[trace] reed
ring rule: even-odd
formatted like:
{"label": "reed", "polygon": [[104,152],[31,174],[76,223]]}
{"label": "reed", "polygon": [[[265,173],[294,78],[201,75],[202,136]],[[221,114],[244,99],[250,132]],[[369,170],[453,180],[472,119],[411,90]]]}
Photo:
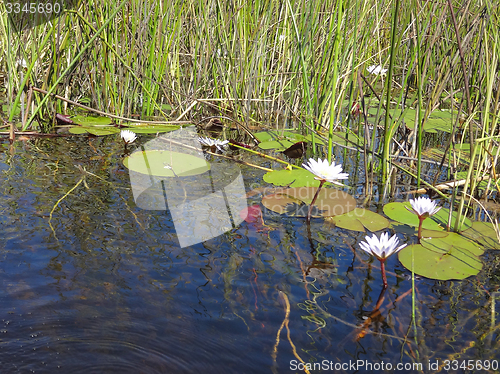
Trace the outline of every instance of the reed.
{"label": "reed", "polygon": [[[413,177],[417,184],[433,183],[467,170],[469,183],[457,193],[458,205],[467,214],[465,195],[495,197],[497,193],[496,176],[492,174],[499,155],[497,142],[499,97],[498,82],[499,6],[494,0],[487,0],[481,5],[470,0],[464,1],[460,10],[449,0],[445,6],[437,2],[414,0],[411,6],[400,6],[400,1],[335,0],[317,1],[300,0],[211,2],[203,0],[149,2],[144,0],[129,0],[117,3],[92,0],[81,4],[54,21],[17,33],[9,23],[4,3],[0,4],[0,70],[7,80],[4,91],[9,107],[3,118],[10,122],[19,121],[23,129],[50,130],[54,113],[70,110],[64,104],[47,94],[34,91],[29,109],[25,92],[30,85],[103,111],[127,117],[131,115],[177,117],[182,113],[193,119],[209,115],[230,116],[241,122],[265,124],[274,128],[294,127],[314,136],[312,151],[329,157],[352,157],[335,151],[334,135],[339,135],[365,151],[364,166],[367,181],[371,170],[380,170],[378,181],[387,184],[393,166]],[[441,168],[432,169],[422,164],[423,155],[430,138],[424,131],[434,112],[443,108],[451,110],[450,133],[440,140],[448,155]],[[453,164],[453,159],[477,138],[471,147],[469,167],[465,170]],[[365,70],[371,65],[380,65],[388,70],[386,76],[373,76]],[[484,192],[474,181],[488,173],[493,177]],[[407,129],[407,115],[415,111],[415,129]],[[395,165],[399,156],[414,158],[416,162]],[[359,117],[350,113],[353,106],[359,105]],[[19,119],[20,106],[29,115]],[[320,137],[327,137],[328,145],[320,145]],[[18,62],[25,59],[27,67],[20,68]],[[372,194],[367,183],[365,195]]]}

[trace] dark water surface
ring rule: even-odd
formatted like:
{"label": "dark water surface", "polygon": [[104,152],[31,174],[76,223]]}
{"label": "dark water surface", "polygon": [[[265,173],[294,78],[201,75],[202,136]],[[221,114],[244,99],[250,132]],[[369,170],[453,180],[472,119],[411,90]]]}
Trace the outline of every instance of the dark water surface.
{"label": "dark water surface", "polygon": [[[123,145],[114,137],[89,139],[73,137],[3,144],[0,149],[0,373],[302,373],[299,360],[320,365],[308,372],[439,372],[429,369],[429,361],[441,372],[466,372],[461,368],[445,370],[445,360],[456,360],[459,365],[465,360],[499,360],[498,315],[494,300],[500,273],[496,268],[497,254],[489,251],[485,257],[489,265],[476,277],[459,282],[443,282],[416,278],[415,321],[412,325],[411,275],[394,256],[387,262],[389,287],[384,296],[379,315],[370,315],[376,304],[382,285],[379,264],[358,249],[364,235],[336,228],[321,220],[313,220],[309,239],[304,219],[284,218],[272,213],[266,214],[265,225],[244,222],[241,226],[221,236],[190,247],[180,248],[169,211],[144,211],[135,205],[127,170],[122,164]],[[264,183],[261,172],[246,166],[240,166],[248,190]],[[54,211],[50,228],[49,215],[54,206],[83,176],[74,165],[80,165],[101,179],[89,175]],[[395,370],[398,364],[422,363],[422,370]],[[355,174],[356,169],[345,162],[348,173]],[[358,360],[366,366],[352,366]]]}

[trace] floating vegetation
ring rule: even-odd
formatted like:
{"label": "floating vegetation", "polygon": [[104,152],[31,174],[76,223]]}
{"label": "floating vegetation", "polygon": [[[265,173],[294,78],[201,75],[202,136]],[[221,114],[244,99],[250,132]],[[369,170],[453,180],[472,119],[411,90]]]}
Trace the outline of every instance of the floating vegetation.
{"label": "floating vegetation", "polygon": [[123,164],[129,169],[145,175],[152,175],[160,177],[180,177],[198,175],[210,170],[210,165],[204,158],[184,153],[174,152],[166,150],[148,150],[144,151],[136,151],[123,160]]}
{"label": "floating vegetation", "polygon": [[69,126],[69,132],[76,135],[85,134],[90,134],[96,136],[104,136],[119,133],[121,129],[128,129],[135,133],[148,134],[167,133],[179,129],[179,125],[157,124],[145,122],[137,123],[129,123],[118,126],[108,117],[80,116],[75,116],[70,119],[76,124]]}
{"label": "floating vegetation", "polygon": [[368,231],[375,232],[389,227],[390,223],[388,219],[379,214],[363,208],[356,208],[350,212],[327,219],[337,226],[344,229],[362,232]]}
{"label": "floating vegetation", "polygon": [[[277,193],[267,195],[263,197],[262,204],[268,209],[280,214],[285,214],[290,216],[301,217],[307,216],[307,212],[317,190],[317,188],[311,187],[298,187],[285,189]],[[355,199],[347,193],[336,189],[322,188],[317,197],[315,204],[316,209],[311,216],[316,217],[328,217],[335,216],[347,213],[355,209],[356,205]]]}
{"label": "floating vegetation", "polygon": [[[417,216],[407,209],[412,207],[409,202],[393,202],[385,205],[383,208],[384,213],[390,218],[395,221],[404,224],[416,227],[420,226],[419,225],[419,220]],[[431,219],[427,219],[422,223],[422,228],[432,230],[442,230],[445,228],[443,226]]]}
{"label": "floating vegetation", "polygon": [[[423,129],[425,132],[432,133],[436,133],[440,132],[451,133],[452,129],[452,113],[448,110],[436,110],[429,115],[426,119]],[[416,110],[409,108],[404,111],[402,120],[408,129],[414,130],[415,126]],[[394,109],[390,109],[389,112],[392,117],[396,119],[401,115],[401,110]],[[377,115],[378,109],[376,108],[372,108],[368,110],[368,113],[372,118]]]}
{"label": "floating vegetation", "polygon": [[[200,313],[241,321],[252,332],[273,326],[261,315],[273,306],[260,307],[258,297],[272,301],[273,293],[285,303],[283,324],[271,336],[273,372],[294,358],[305,364],[304,357],[322,363],[320,355],[342,358],[363,356],[414,362],[440,358],[477,360],[496,356],[498,264],[500,180],[498,173],[500,99],[498,1],[463,2],[369,2],[365,0],[236,2],[174,2],[167,7],[163,2],[94,0],[74,3],[49,21],[20,29],[9,21],[8,2],[0,2],[0,79],[3,124],[5,172],[16,179],[16,141],[34,152],[43,152],[44,144],[32,144],[30,136],[66,137],[73,150],[87,147],[80,180],[61,192],[59,174],[68,179],[67,166],[59,159],[27,170],[44,170],[52,179],[46,182],[59,197],[48,218],[54,232],[83,232],[77,243],[84,243],[96,232],[72,222],[55,223],[61,213],[74,212],[67,205],[91,196],[87,211],[100,204],[95,216],[108,216],[110,194],[84,194],[96,183],[108,182],[106,189],[126,173],[112,161],[120,160],[145,188],[123,212],[126,216],[106,225],[105,238],[148,237],[150,228],[159,225],[162,238],[140,242],[159,265],[177,243],[162,220],[168,215],[150,216],[148,209],[167,210],[165,195],[170,193],[181,202],[226,188],[241,170],[255,165],[249,208],[245,209],[245,188],[238,184],[237,192],[202,201],[208,211],[200,215],[200,204],[175,213],[192,212],[183,227],[193,231],[203,222],[213,222],[218,237],[202,236],[205,263],[196,264],[210,286],[196,285]],[[386,288],[385,267],[358,250],[362,235],[378,251],[377,259],[405,244],[398,256],[404,268],[386,274],[398,278],[392,293],[373,302],[372,272],[382,271]],[[350,175],[343,192],[297,165],[316,157],[341,163]],[[179,147],[151,149],[144,144],[191,123],[197,123],[195,151],[188,153]],[[400,201],[425,193],[439,198],[440,211],[409,213],[410,203]],[[29,195],[8,185],[5,201],[24,214],[24,203],[40,204],[39,190]],[[183,296],[171,295],[176,286],[158,285],[165,270],[155,267],[154,281],[144,283],[162,289],[161,298],[180,306],[192,283],[183,289]],[[332,353],[328,332],[339,335],[338,325],[328,326],[329,321],[345,322],[354,333],[339,343],[341,354]],[[140,134],[130,155],[119,146],[121,130]],[[298,328],[288,335],[287,351],[278,345],[293,322],[308,330],[293,344]],[[74,263],[65,264],[71,251],[60,251],[50,268],[74,268]],[[189,267],[189,249],[169,259],[176,268]],[[213,214],[212,203],[228,206],[242,196],[243,202],[227,213]],[[476,276],[474,282],[429,282],[414,275],[442,281]],[[122,263],[96,280],[117,276],[127,262]],[[451,344],[437,344],[439,355],[429,348],[438,335]],[[457,336],[467,329],[481,331],[461,342]],[[474,310],[462,310],[462,298],[473,298]],[[397,349],[373,351],[382,340],[392,347],[401,342]],[[220,290],[217,313],[206,307]],[[266,182],[272,185],[259,202],[255,195]],[[199,146],[198,136],[209,137],[204,154]],[[357,342],[372,334],[372,347]],[[124,280],[142,279],[142,274],[125,275]],[[254,161],[255,155],[266,157],[265,166]],[[100,116],[72,116],[84,110]],[[492,318],[488,326],[478,330],[486,316]],[[424,310],[426,291],[433,305]],[[312,337],[311,349],[298,345]],[[186,279],[193,275],[180,272],[174,279]],[[245,298],[245,286],[251,283],[251,297]],[[207,188],[198,181],[203,178],[211,183]],[[64,280],[82,278],[66,273]],[[43,205],[32,216],[43,216]],[[350,258],[343,273],[342,258]],[[124,201],[132,201],[122,194],[114,195]],[[280,280],[268,274],[287,274]],[[157,315],[164,315],[165,308],[156,308]],[[228,162],[236,169],[227,174]],[[96,178],[87,184],[91,171]],[[189,318],[193,311],[179,313]],[[164,243],[175,243],[165,251]]]}
{"label": "floating vegetation", "polygon": [[484,248],[475,242],[457,233],[451,232],[446,237],[440,238],[421,238],[421,244],[410,245],[399,252],[399,260],[407,269],[427,278],[442,280],[459,279],[463,279],[473,275],[477,275],[483,266],[480,256],[484,253]]}
{"label": "floating vegetation", "polygon": [[120,129],[113,124],[111,119],[107,117],[81,116],[75,116],[70,119],[76,124],[69,127],[69,132],[76,135],[83,134],[90,134],[96,136],[102,136],[114,134],[120,132]]}
{"label": "floating vegetation", "polygon": [[263,180],[276,186],[304,187],[309,186],[316,187],[320,185],[320,182],[313,177],[315,176],[303,168],[297,169],[295,168],[291,170],[275,170],[267,173],[263,176]]}
{"label": "floating vegetation", "polygon": [[166,133],[177,130],[180,128],[178,125],[157,124],[145,122],[139,123],[130,123],[124,124],[127,128],[136,133],[145,134],[151,134]]}
{"label": "floating vegetation", "polygon": [[253,135],[261,142],[257,145],[262,149],[267,150],[272,149],[276,151],[284,151],[292,146],[296,143],[301,141],[305,141],[306,137],[295,131],[279,131],[273,130],[275,131],[270,131],[258,132]]}

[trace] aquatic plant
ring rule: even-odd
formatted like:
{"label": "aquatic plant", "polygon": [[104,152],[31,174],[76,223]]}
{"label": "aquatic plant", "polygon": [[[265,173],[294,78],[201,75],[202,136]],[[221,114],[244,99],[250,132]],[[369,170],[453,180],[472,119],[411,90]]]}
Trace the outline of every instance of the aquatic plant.
{"label": "aquatic plant", "polygon": [[367,71],[372,74],[377,75],[384,75],[386,74],[388,69],[384,69],[382,66],[378,65],[372,65],[367,68]]}
{"label": "aquatic plant", "polygon": [[126,146],[127,145],[132,143],[136,140],[137,136],[133,131],[127,130],[121,130],[120,135]]}
{"label": "aquatic plant", "polygon": [[383,281],[384,288],[387,288],[388,286],[385,270],[385,262],[390,256],[404,248],[407,244],[399,246],[399,240],[395,234],[390,239],[388,233],[382,233],[379,239],[375,233],[371,238],[368,236],[365,237],[366,242],[360,242],[360,248],[375,257],[380,261]]}
{"label": "aquatic plant", "polygon": [[311,214],[314,204],[322,187],[325,182],[336,184],[342,186],[342,184],[338,183],[337,180],[342,179],[347,179],[349,175],[346,173],[342,173],[342,165],[336,165],[335,162],[329,163],[327,159],[323,160],[319,159],[316,161],[311,158],[308,163],[302,164],[304,168],[316,176],[315,179],[320,181],[320,184],[314,196],[309,209],[307,217],[307,222],[310,222]]}
{"label": "aquatic plant", "polygon": [[442,207],[437,207],[437,203],[429,198],[421,196],[414,200],[410,198],[411,209],[407,207],[409,211],[417,215],[419,220],[418,236],[419,242],[422,236],[422,225],[424,220],[429,217],[437,213]]}
{"label": "aquatic plant", "polygon": [[198,139],[201,145],[204,146],[211,148],[214,152],[216,148],[217,149],[221,152],[225,152],[227,146],[228,146],[229,142],[228,140],[220,141],[222,140],[207,138],[209,137],[199,137]]}

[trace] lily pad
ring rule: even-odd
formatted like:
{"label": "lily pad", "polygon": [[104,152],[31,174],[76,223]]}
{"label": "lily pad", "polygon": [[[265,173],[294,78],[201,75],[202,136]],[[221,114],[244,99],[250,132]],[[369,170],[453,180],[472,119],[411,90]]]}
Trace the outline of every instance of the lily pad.
{"label": "lily pad", "polygon": [[[315,143],[318,144],[325,145],[326,143],[323,139],[318,136],[315,136],[314,139]],[[313,138],[312,134],[310,134],[305,136],[304,137],[305,141],[309,142],[307,143],[312,143],[312,138]],[[334,141],[342,141],[343,139],[334,133],[333,136]]]}
{"label": "lily pad", "polygon": [[205,159],[191,155],[177,152],[173,152],[166,150],[146,150],[148,151],[135,152],[124,159],[123,164],[129,169],[147,175],[153,175],[162,177],[187,176],[202,174],[210,169],[210,165]]}
{"label": "lily pad", "polygon": [[272,194],[264,196],[262,200],[262,204],[268,209],[280,214],[289,213],[286,215],[296,216],[296,214],[290,214],[291,209],[289,208],[292,206],[299,206],[304,203],[299,200],[282,193],[275,193],[277,194]]}
{"label": "lily pad", "polygon": [[[318,188],[310,187],[301,187],[299,188],[289,188],[284,190],[279,193],[265,196],[262,200],[263,205],[267,208],[281,214],[285,214],[298,217],[305,217],[308,212],[310,204]],[[322,188],[313,207],[312,216],[317,217],[326,217],[335,216],[347,213],[356,208],[356,200],[350,195],[342,191],[336,189]]]}
{"label": "lily pad", "polygon": [[464,255],[469,256],[479,256],[483,254],[484,250],[482,246],[477,245],[473,240],[469,239],[462,235],[454,232],[449,232],[447,238],[426,238],[422,239],[421,244],[428,248],[439,249],[443,251],[453,254],[457,253],[451,253],[452,248],[456,249],[463,253]]}
{"label": "lily pad", "polygon": [[262,224],[263,220],[263,214],[259,204],[253,204],[255,205],[245,207],[245,208],[240,211],[239,214],[240,218],[251,224],[258,224],[256,225]]}
{"label": "lily pad", "polygon": [[[477,275],[482,268],[482,263],[478,258],[470,259],[466,262],[459,257],[452,255],[448,255],[443,251],[437,251],[423,246],[419,244],[404,247],[399,253],[399,259],[405,268],[411,271],[413,262],[413,270],[417,274],[432,279],[443,280],[458,279],[456,280],[464,279],[470,276]],[[413,251],[413,261],[412,260],[412,249]]]}
{"label": "lily pad", "polygon": [[[383,208],[384,213],[390,218],[395,221],[412,226],[419,227],[419,221],[418,216],[406,209],[411,208],[411,204],[408,202],[393,202],[385,205]],[[433,230],[443,230],[443,226],[440,225],[436,222],[431,219],[427,218],[423,222],[422,228]]]}
{"label": "lily pad", "polygon": [[491,223],[483,222],[473,222],[472,227],[460,233],[464,236],[468,238],[476,241],[488,249],[500,249],[500,244],[496,235],[495,229]]}
{"label": "lily pad", "polygon": [[464,237],[456,233],[450,233],[446,238],[440,238],[422,239],[421,244],[415,245],[411,245],[402,249],[399,253],[399,259],[406,268],[413,271],[417,274],[428,278],[441,280],[460,279],[464,279],[470,276],[478,274],[483,265],[479,257],[483,252],[483,249],[471,240]]}
{"label": "lily pad", "polygon": [[74,126],[69,128],[70,133],[79,135],[80,134],[87,134],[85,133],[91,134],[97,136],[103,136],[118,133],[121,131],[119,129],[113,126],[94,126],[90,127],[82,126]]}
{"label": "lily pad", "polygon": [[[441,131],[449,133],[451,132],[452,123],[452,119],[451,112],[444,110],[436,110],[430,114],[426,121],[424,125],[424,131],[431,133],[437,133],[437,131]],[[404,122],[406,126],[410,129],[415,129],[415,119],[416,109],[408,109],[404,111]],[[389,111],[391,116],[395,119],[398,119],[401,114],[401,109],[390,109]],[[377,114],[377,108],[371,108],[368,110],[368,114],[373,117]]]}
{"label": "lily pad", "polygon": [[[415,237],[418,235],[418,228],[395,222],[391,222],[389,227],[395,231],[395,232]],[[422,228],[422,238],[440,238],[448,236],[448,232],[441,230],[430,230]]]}
{"label": "lily pad", "polygon": [[291,170],[280,170],[272,171],[267,173],[263,176],[263,180],[268,183],[271,183],[277,186],[283,186],[298,187],[311,186],[315,187],[319,186],[320,182],[314,179],[314,175],[310,172],[304,169],[293,169]]}
{"label": "lily pad", "polygon": [[127,129],[132,131],[136,133],[148,134],[159,133],[165,133],[177,130],[181,127],[177,125],[169,125],[167,124],[163,125],[159,125],[151,124],[147,123],[137,123],[133,124],[131,123],[127,124]]}
{"label": "lily pad", "polygon": [[389,221],[384,217],[379,214],[366,209],[360,208],[356,208],[353,210],[345,214],[332,217],[331,221],[337,226],[345,229],[362,232],[365,232],[365,228],[372,232],[378,231],[387,228],[389,225]]}
{"label": "lily pad", "polygon": [[[461,166],[466,166],[470,164],[470,150],[464,148],[460,152],[457,147],[455,147],[454,159],[454,163],[456,163]],[[443,148],[430,148],[430,149],[423,151],[423,156],[427,158],[434,161],[441,162],[442,158],[443,158],[444,152]],[[450,151],[448,149],[445,156],[445,164],[449,162]],[[464,145],[469,146],[469,143]]]}
{"label": "lily pad", "polygon": [[287,130],[283,131],[271,130],[273,131],[264,131],[254,134],[257,139],[262,142],[271,141],[271,140],[288,139],[296,142],[304,140],[304,136],[296,132]]}
{"label": "lily pad", "polygon": [[277,151],[282,151],[288,148],[294,144],[301,141],[305,140],[304,136],[298,133],[289,130],[281,131],[274,130],[272,131],[265,131],[256,133],[255,136],[260,142],[259,144],[259,148],[264,149],[273,149]]}
{"label": "lily pad", "polygon": [[107,126],[111,125],[113,121],[109,118],[108,117],[104,117],[84,116],[79,115],[71,118],[75,123],[76,123],[81,125],[85,127],[94,126]]}
{"label": "lily pad", "polygon": [[[486,180],[482,180],[482,181],[477,184],[476,183],[476,188],[482,189],[486,189],[488,186],[488,182],[490,185],[490,189],[493,188],[495,188],[495,183],[492,181]],[[457,179],[461,180],[462,179],[466,179],[468,174],[468,171],[464,171],[462,172],[458,172],[457,175]]]}
{"label": "lily pad", "polygon": [[290,141],[286,140],[270,140],[272,141],[268,141],[259,143],[259,148],[266,150],[273,149],[279,152],[284,150],[292,146],[294,143]]}
{"label": "lily pad", "polygon": [[79,115],[71,118],[72,121],[78,125],[69,128],[69,132],[73,134],[91,134],[97,136],[101,136],[113,134],[118,133],[120,130],[112,124],[112,120],[107,117],[103,117],[83,116]]}
{"label": "lily pad", "polygon": [[[442,227],[446,228],[448,220],[449,213],[449,209],[445,208],[441,208],[436,214],[431,217],[432,220],[438,222]],[[461,220],[463,224],[458,229],[458,231],[462,231],[472,227],[472,221],[466,217],[462,216]],[[456,220],[459,212],[453,211],[452,214],[451,224],[450,229],[454,229]]]}

